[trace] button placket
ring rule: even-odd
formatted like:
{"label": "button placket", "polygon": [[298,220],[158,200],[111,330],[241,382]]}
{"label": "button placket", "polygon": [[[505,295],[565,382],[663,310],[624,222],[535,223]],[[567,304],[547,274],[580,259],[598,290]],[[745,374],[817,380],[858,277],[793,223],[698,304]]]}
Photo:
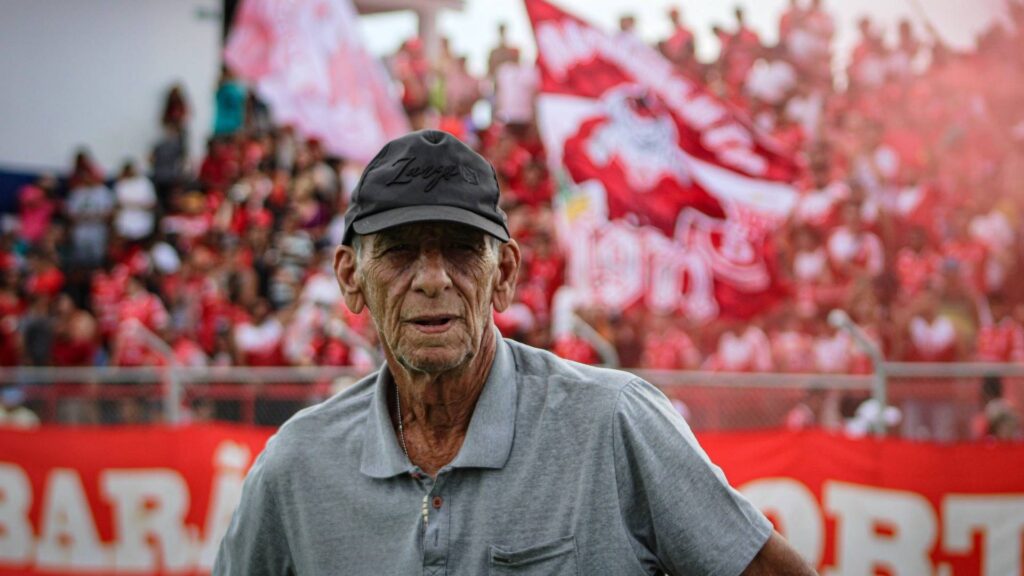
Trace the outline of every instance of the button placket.
{"label": "button placket", "polygon": [[441,575],[445,574],[447,562],[450,515],[448,513],[448,502],[444,490],[446,470],[442,470],[434,481],[429,491],[425,494],[422,504],[422,512],[424,520],[423,555],[423,567],[425,575]]}

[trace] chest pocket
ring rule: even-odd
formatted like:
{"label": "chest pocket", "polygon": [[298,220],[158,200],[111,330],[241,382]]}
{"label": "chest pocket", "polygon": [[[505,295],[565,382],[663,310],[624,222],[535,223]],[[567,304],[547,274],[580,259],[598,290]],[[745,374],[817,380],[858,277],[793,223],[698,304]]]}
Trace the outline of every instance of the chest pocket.
{"label": "chest pocket", "polygon": [[489,572],[490,576],[578,576],[576,543],[573,535],[528,547],[514,550],[494,545],[490,546],[490,561]]}

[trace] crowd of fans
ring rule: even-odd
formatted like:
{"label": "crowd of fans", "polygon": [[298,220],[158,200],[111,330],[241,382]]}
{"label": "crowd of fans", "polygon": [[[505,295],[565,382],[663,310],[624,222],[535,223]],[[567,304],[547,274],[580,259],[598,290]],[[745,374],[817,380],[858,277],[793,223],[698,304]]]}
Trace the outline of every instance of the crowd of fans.
{"label": "crowd of fans", "polygon": [[[871,369],[850,338],[826,323],[828,311],[842,307],[879,342],[891,360],[1024,362],[1024,249],[1024,4],[1011,1],[1011,22],[991,25],[969,51],[952,50],[936,34],[901,23],[892,41],[870,19],[861,21],[859,41],[845,70],[833,67],[833,19],[816,0],[793,0],[779,23],[779,43],[766,46],[737,9],[734,22],[714,28],[722,51],[709,63],[696,58],[694,35],[677,9],[670,12],[673,32],[656,46],[678,69],[742,109],[805,166],[795,210],[774,239],[788,299],[756,318],[696,326],[681,318],[585,307],[574,311],[614,347],[622,366],[643,368],[845,373]],[[165,341],[177,362],[191,366],[350,365],[369,369],[374,355],[354,342],[377,343],[371,321],[344,308],[333,281],[332,258],[358,167],[326,153],[320,144],[272,122],[270,114],[246,87],[225,69],[217,91],[215,128],[197,166],[189,163],[190,103],[180,86],[169,90],[161,120],[163,135],[151,150],[149,167],[124,164],[113,181],[83,148],[63,178],[45,177],[19,191],[20,212],[0,240],[0,365],[137,366],[168,363],[170,354],[151,338]],[[478,148],[496,167],[512,231],[524,250],[524,265],[514,307],[496,318],[502,331],[574,359],[597,363],[599,350],[584,338],[552,329],[567,258],[554,234],[554,184],[532,114],[537,72],[507,40],[502,27],[484,78],[474,76],[446,42],[432,66],[419,39],[410,39],[388,60],[412,126],[446,129]],[[491,110],[489,126],[477,126],[483,102]],[[622,34],[631,34],[636,21],[628,16],[621,19]]]}

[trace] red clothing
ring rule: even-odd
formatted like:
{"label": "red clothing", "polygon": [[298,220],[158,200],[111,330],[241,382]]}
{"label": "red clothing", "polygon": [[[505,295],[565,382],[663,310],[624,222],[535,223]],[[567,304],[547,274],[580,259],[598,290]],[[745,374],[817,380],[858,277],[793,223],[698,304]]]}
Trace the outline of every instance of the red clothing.
{"label": "red clothing", "polygon": [[150,331],[158,331],[165,328],[169,320],[169,316],[161,300],[154,294],[147,292],[141,292],[120,301],[119,305],[120,309],[119,322],[121,324],[133,319],[138,321]]}
{"label": "red clothing", "polygon": [[710,370],[734,372],[754,372],[769,371],[773,369],[773,363],[770,344],[766,335],[762,330],[754,326],[750,326],[742,333],[738,335],[730,331],[725,332],[719,339],[715,353],[705,363],[705,368]]}
{"label": "red clothing", "polygon": [[976,336],[976,356],[979,361],[992,362],[1024,362],[1024,327],[1019,323],[1009,318],[1005,318],[1000,322],[981,327]]}
{"label": "red clothing", "polygon": [[590,344],[575,335],[566,335],[556,338],[553,348],[553,352],[557,355],[565,359],[578,362],[585,364],[596,364],[600,362],[600,358],[598,354]]}
{"label": "red clothing", "polygon": [[935,278],[941,263],[941,257],[933,251],[927,250],[916,252],[910,248],[902,248],[897,255],[896,271],[901,293],[906,296],[914,296],[930,285],[931,281]]}
{"label": "red clothing", "polygon": [[128,321],[136,320],[148,331],[157,333],[167,326],[169,315],[158,297],[148,292],[141,292],[118,302],[119,309],[118,324],[115,347],[114,364],[120,366],[135,366],[164,365],[167,361],[138,328]]}
{"label": "red clothing", "polygon": [[242,359],[242,364],[250,366],[280,366],[286,364],[282,347],[283,327],[276,319],[270,318],[259,324],[244,322],[236,325],[234,330],[235,342]]}
{"label": "red clothing", "polygon": [[549,178],[544,178],[540,182],[533,185],[529,185],[520,179],[513,185],[510,184],[506,191],[518,202],[532,207],[545,206],[549,205],[554,195],[554,182]]}
{"label": "red clothing", "polygon": [[760,39],[752,29],[743,27],[733,34],[723,34],[722,56],[725,66],[724,78],[732,93],[739,94],[746,81],[747,77],[757,58],[761,47]]}
{"label": "red clothing", "polygon": [[671,370],[680,370],[695,369],[699,367],[701,362],[701,356],[699,350],[687,333],[680,330],[668,330],[656,336],[646,338],[641,357],[641,366],[648,369]]}
{"label": "red clothing", "polygon": [[199,177],[200,181],[210,187],[224,189],[232,183],[238,174],[240,164],[233,147],[224,146],[223,149],[212,151],[203,161],[200,168]]}
{"label": "red clothing", "polygon": [[98,350],[98,342],[91,340],[77,341],[61,337],[55,339],[52,352],[52,356],[55,366],[69,367],[80,366],[91,366]]}
{"label": "red clothing", "polygon": [[692,57],[693,53],[693,45],[695,41],[695,37],[692,31],[683,26],[679,26],[674,29],[672,35],[664,42],[664,51],[667,58],[677,64],[688,58]]}
{"label": "red clothing", "polygon": [[942,248],[943,254],[957,263],[964,282],[974,290],[983,293],[986,287],[986,282],[984,273],[988,250],[984,245],[975,240],[956,240],[945,243]]}
{"label": "red clothing", "polygon": [[91,286],[91,298],[92,308],[98,322],[100,331],[104,338],[109,337],[117,328],[120,313],[119,304],[124,292],[130,273],[126,266],[116,266],[110,273],[98,272],[93,275]]}
{"label": "red clothing", "polygon": [[19,319],[16,315],[0,315],[0,366],[9,367],[18,365],[20,360],[19,355],[19,338],[18,329]]}
{"label": "red clothing", "polygon": [[48,199],[45,191],[35,185],[25,185],[18,191],[20,207],[20,230],[22,238],[33,244],[42,240],[49,227],[53,215],[56,211],[56,203]]}
{"label": "red clothing", "polygon": [[780,331],[769,336],[776,367],[780,372],[789,373],[805,373],[812,372],[816,369],[813,351],[813,339],[810,335],[794,330]]}
{"label": "red clothing", "polygon": [[65,278],[62,272],[56,267],[51,267],[36,274],[31,275],[26,281],[25,286],[26,290],[31,294],[46,295],[52,297],[59,293],[63,287],[65,282]]}

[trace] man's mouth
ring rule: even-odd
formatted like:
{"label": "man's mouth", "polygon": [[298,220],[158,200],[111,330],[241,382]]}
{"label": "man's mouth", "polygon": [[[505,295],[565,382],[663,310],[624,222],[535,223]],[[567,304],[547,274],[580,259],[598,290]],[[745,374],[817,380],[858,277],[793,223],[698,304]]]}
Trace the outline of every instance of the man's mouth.
{"label": "man's mouth", "polygon": [[442,332],[448,329],[454,321],[455,317],[450,315],[430,315],[411,318],[409,322],[422,332],[433,333]]}

